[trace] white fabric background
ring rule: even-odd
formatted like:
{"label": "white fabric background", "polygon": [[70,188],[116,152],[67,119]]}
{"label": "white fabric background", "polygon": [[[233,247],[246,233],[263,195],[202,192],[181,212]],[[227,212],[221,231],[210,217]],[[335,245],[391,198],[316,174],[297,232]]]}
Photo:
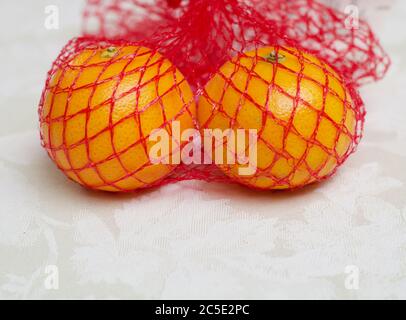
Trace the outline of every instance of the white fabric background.
{"label": "white fabric background", "polygon": [[[292,193],[257,193],[240,187],[198,182],[184,182],[139,194],[115,195],[87,191],[69,181],[56,169],[40,146],[37,119],[37,105],[47,70],[60,49],[69,38],[78,34],[82,1],[51,1],[5,0],[0,3],[0,218],[0,298],[140,298],[259,298],[334,298],[406,298],[406,61],[406,2],[398,0],[359,1],[393,60],[393,66],[385,80],[362,89],[368,112],[365,135],[357,153],[351,157],[334,178],[325,183]],[[49,4],[59,5],[62,28],[49,31],[44,28],[44,7]],[[346,267],[353,265],[360,269],[359,290],[349,290],[345,288]],[[55,264],[59,271],[59,290],[49,290],[45,287],[46,267]]]}

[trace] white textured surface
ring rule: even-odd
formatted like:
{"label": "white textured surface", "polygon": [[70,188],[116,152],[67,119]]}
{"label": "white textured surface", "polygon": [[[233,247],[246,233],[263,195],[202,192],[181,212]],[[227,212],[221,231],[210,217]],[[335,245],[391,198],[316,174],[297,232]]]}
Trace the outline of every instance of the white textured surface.
{"label": "white textured surface", "polygon": [[[371,15],[384,45],[393,59],[393,67],[384,81],[365,87],[362,91],[368,110],[365,137],[356,153],[332,180],[294,193],[260,194],[239,187],[197,182],[180,183],[135,195],[113,195],[89,192],[66,180],[56,169],[40,146],[36,110],[46,71],[64,43],[79,32],[79,15],[82,1],[51,1],[60,7],[62,29],[48,32],[43,26],[45,1],[19,1],[5,0],[0,3],[1,78],[0,97],[0,298],[302,298],[406,298],[406,64],[404,58],[406,54],[406,1],[362,1],[367,15]],[[47,265],[56,265],[59,269],[59,290],[47,290],[44,285]],[[359,290],[346,290],[345,285],[347,265],[356,265],[360,271]]]}

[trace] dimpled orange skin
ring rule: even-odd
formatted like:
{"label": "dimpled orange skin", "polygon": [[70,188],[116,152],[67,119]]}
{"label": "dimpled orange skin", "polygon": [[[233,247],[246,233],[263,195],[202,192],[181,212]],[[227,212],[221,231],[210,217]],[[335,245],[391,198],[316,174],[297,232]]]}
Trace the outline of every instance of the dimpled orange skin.
{"label": "dimpled orange skin", "polygon": [[304,186],[327,177],[347,158],[352,149],[357,123],[357,115],[349,93],[339,75],[328,65],[314,56],[289,48],[264,47],[236,57],[224,64],[219,71],[208,83],[198,101],[197,117],[201,128],[219,129],[258,129],[257,157],[257,172],[251,176],[240,176],[238,169],[247,165],[219,165],[225,174],[240,183],[256,189],[292,189]]}
{"label": "dimpled orange skin", "polygon": [[130,191],[150,186],[164,179],[176,166],[164,164],[151,164],[148,154],[153,143],[148,140],[151,131],[158,128],[163,128],[170,134],[171,121],[175,120],[179,121],[181,130],[194,127],[195,105],[192,91],[183,76],[170,61],[155,51],[139,46],[119,46],[105,48],[85,49],[58,68],[52,76],[44,93],[40,113],[40,129],[43,143],[53,161],[69,178],[89,188],[114,192],[121,191]]}

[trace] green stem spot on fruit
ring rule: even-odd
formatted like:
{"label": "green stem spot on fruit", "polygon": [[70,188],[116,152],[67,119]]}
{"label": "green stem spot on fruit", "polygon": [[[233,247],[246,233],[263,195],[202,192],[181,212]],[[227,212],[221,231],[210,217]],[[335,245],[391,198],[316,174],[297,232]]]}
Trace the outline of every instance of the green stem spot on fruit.
{"label": "green stem spot on fruit", "polygon": [[104,50],[101,54],[101,57],[104,58],[112,58],[117,52],[117,48],[115,47],[108,47],[108,48]]}
{"label": "green stem spot on fruit", "polygon": [[269,56],[266,57],[267,60],[272,63],[281,63],[285,61],[286,60],[286,56],[278,52],[277,54],[274,50],[273,52],[270,53]]}

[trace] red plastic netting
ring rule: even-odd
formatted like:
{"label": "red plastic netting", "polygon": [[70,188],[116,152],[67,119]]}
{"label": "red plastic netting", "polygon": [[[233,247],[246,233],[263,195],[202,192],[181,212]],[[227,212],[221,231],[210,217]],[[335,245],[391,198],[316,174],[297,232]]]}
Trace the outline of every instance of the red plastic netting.
{"label": "red plastic netting", "polygon": [[[361,138],[365,114],[364,106],[357,90],[363,83],[380,79],[387,71],[390,61],[367,23],[361,20],[355,29],[344,14],[313,0],[197,0],[191,1],[89,0],[84,12],[84,36],[74,39],[65,46],[49,73],[40,104],[41,139],[51,158],[68,177],[90,188],[112,191],[128,191],[188,179],[199,179],[209,181],[238,182],[257,189],[288,189],[300,187],[330,177],[355,149]],[[243,136],[245,144],[242,150],[230,149],[227,143],[230,136],[235,137],[238,129],[255,129],[258,135],[255,174],[239,175],[239,169],[248,165],[240,162],[221,165],[185,163],[153,164],[149,156],[154,145],[150,140],[153,129],[162,128],[170,135],[170,149],[159,154],[159,158],[179,158],[188,142],[176,137],[173,124],[176,119],[180,125],[180,130],[198,128],[203,135],[198,146],[203,159],[207,152],[203,147],[204,129],[231,129],[220,143],[225,145],[223,161],[231,154],[234,162],[249,153],[248,135]]]}

